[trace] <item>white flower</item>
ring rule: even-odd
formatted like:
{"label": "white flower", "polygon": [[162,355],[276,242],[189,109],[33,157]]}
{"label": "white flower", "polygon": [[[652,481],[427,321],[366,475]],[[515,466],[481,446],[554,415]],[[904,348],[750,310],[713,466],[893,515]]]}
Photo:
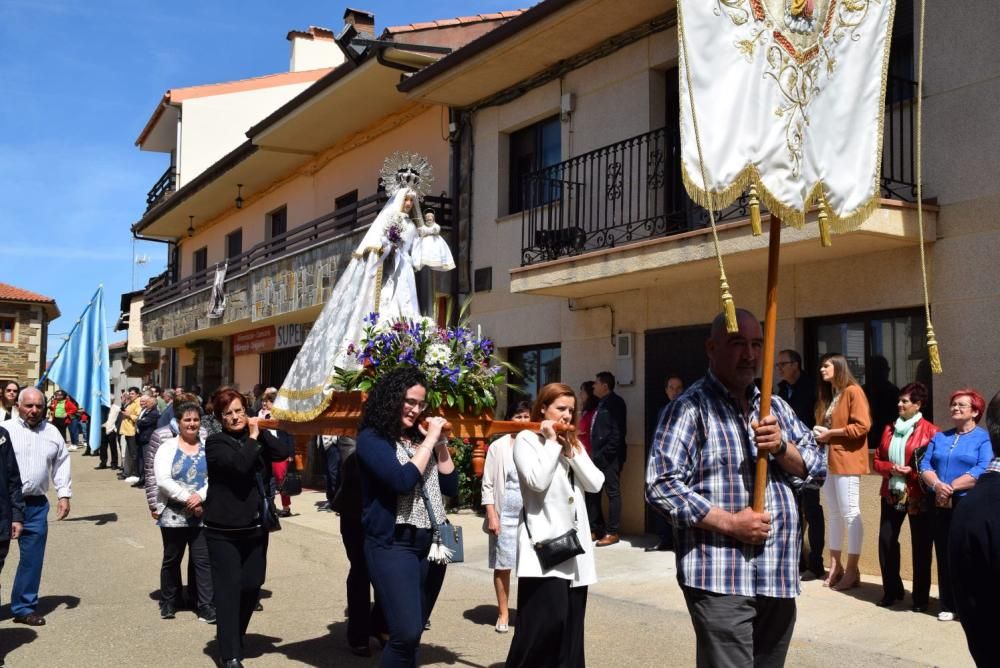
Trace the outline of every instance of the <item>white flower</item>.
{"label": "white flower", "polygon": [[427,364],[441,366],[445,365],[450,360],[451,352],[447,345],[436,343],[429,346],[426,353],[425,360]]}

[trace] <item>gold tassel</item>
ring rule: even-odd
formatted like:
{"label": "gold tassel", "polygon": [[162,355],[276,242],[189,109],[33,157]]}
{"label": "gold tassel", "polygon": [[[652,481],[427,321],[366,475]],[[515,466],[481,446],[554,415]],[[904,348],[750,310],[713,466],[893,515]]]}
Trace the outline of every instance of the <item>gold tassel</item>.
{"label": "gold tassel", "polygon": [[756,185],[751,183],[748,194],[749,196],[750,222],[753,236],[762,236],[762,227],[760,215],[760,205]]}
{"label": "gold tassel", "polygon": [[[375,279],[374,300],[373,311],[377,314],[380,310],[381,293],[382,289],[383,273],[383,262],[380,261],[376,271]],[[381,256],[382,252],[379,248],[378,254]]]}
{"label": "gold tassel", "polygon": [[720,276],[721,297],[722,305],[725,315],[727,333],[734,334],[738,332],[738,326],[736,316],[734,300],[726,277],[723,272]]}
{"label": "gold tassel", "polygon": [[933,374],[940,374],[944,371],[941,363],[939,349],[933,326],[928,319],[927,326],[927,342],[929,359],[931,370]]}
{"label": "gold tassel", "polygon": [[829,222],[829,217],[828,206],[824,197],[820,202],[820,207],[818,215],[818,223],[820,234],[820,238],[821,246],[827,248],[832,246],[831,232]]}

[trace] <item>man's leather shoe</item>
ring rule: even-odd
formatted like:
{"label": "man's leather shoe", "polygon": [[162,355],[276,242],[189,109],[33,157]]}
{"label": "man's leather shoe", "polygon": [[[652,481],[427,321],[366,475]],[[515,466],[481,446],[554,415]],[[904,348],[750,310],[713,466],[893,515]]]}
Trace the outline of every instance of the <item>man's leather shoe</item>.
{"label": "man's leather shoe", "polygon": [[927,604],[915,604],[911,607],[911,611],[915,613],[925,613],[927,609]]}
{"label": "man's leather shoe", "polygon": [[95,466],[95,470],[103,470],[108,468],[109,467],[105,464],[99,464],[96,468]]}
{"label": "man's leather shoe", "polygon": [[671,546],[665,543],[660,542],[656,545],[644,548],[644,552],[650,552],[669,551],[671,550]]}
{"label": "man's leather shoe", "polygon": [[36,614],[32,613],[24,616],[16,616],[12,619],[14,623],[23,624],[36,627],[39,626],[44,626],[46,623],[44,618]]}
{"label": "man's leather shoe", "polygon": [[219,664],[224,668],[244,668],[242,662],[238,659],[230,659],[228,660],[224,660]]}
{"label": "man's leather shoe", "polygon": [[615,544],[620,542],[620,536],[616,533],[609,533],[597,541],[596,545],[600,547],[601,546],[607,546]]}

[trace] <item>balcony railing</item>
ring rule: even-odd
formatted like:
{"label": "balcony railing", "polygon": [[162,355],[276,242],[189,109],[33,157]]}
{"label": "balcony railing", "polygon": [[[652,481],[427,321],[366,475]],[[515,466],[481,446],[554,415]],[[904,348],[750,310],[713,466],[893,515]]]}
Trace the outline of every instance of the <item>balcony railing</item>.
{"label": "balcony railing", "polygon": [[[242,275],[267,263],[290,256],[347,234],[360,233],[371,224],[388,199],[384,192],[380,192],[335,210],[257,244],[240,254],[228,259],[227,281]],[[175,282],[160,284],[146,292],[143,310],[149,311],[191,293],[211,286],[218,263]],[[422,205],[424,210],[433,209],[438,223],[443,229],[450,228],[452,216],[452,203],[450,198],[442,196],[429,196],[424,198]]]}
{"label": "balcony railing", "polygon": [[171,165],[157,181],[148,193],[146,201],[147,205],[147,211],[171,194],[176,190],[177,174],[175,165]]}
{"label": "balcony railing", "polygon": [[[709,221],[707,210],[695,205],[686,194],[681,177],[679,127],[655,130],[600,148],[526,175],[523,182],[522,233],[522,266],[648,239],[674,235],[706,227]],[[887,89],[882,162],[882,197],[912,201],[915,197],[915,170],[913,148],[915,81],[890,76]],[[728,207],[716,212],[716,221],[723,222],[748,217],[748,199],[745,193]]]}

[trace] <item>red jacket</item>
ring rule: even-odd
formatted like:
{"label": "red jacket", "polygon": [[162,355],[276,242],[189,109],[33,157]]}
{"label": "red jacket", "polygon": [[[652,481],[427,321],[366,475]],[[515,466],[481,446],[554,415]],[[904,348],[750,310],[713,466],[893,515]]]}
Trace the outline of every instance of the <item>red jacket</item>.
{"label": "red jacket", "polygon": [[[919,481],[919,473],[913,461],[914,451],[918,448],[927,446],[934,435],[940,431],[936,426],[925,419],[921,418],[914,428],[906,444],[905,455],[905,461],[912,469],[911,473],[906,477],[907,490],[910,498],[917,500],[923,497],[925,492]],[[883,476],[883,480],[880,491],[880,495],[885,498],[889,498],[888,481],[892,474],[893,463],[889,460],[889,448],[894,429],[894,424],[888,424],[885,429],[880,444],[875,453],[873,465],[877,473]]]}
{"label": "red jacket", "polygon": [[[68,396],[65,400],[66,419],[70,418],[78,412],[78,407]],[[54,399],[52,399],[49,406],[48,413],[49,418],[54,417],[56,406],[58,402]]]}

